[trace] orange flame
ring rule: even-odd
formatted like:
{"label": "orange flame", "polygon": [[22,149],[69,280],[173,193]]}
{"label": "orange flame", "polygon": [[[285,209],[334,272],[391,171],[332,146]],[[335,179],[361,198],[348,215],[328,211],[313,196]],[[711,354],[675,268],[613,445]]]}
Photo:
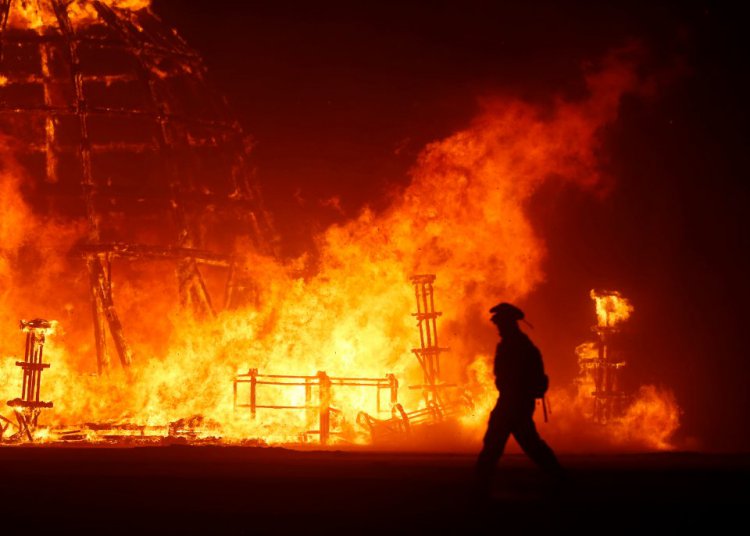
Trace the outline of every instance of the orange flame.
{"label": "orange flame", "polygon": [[[485,349],[476,342],[478,314],[499,297],[510,300],[522,299],[542,281],[545,247],[526,214],[526,201],[551,177],[589,188],[598,182],[597,155],[600,128],[616,119],[621,95],[642,87],[634,68],[634,48],[608,55],[600,69],[587,73],[588,98],[574,102],[558,99],[552,112],[509,97],[485,99],[481,114],[464,130],[426,147],[411,173],[411,182],[388,209],[378,213],[366,207],[353,221],[331,227],[318,238],[319,257],[314,275],[307,256],[287,265],[247,251],[247,268],[259,284],[257,305],[237,311],[224,311],[212,320],[195,320],[177,309],[164,271],[171,269],[157,261],[145,266],[114,265],[113,292],[137,358],[130,373],[114,369],[104,378],[93,375],[95,361],[89,332],[91,310],[85,276],[67,253],[85,232],[84,222],[41,220],[26,205],[18,185],[25,179],[9,158],[0,178],[2,197],[0,275],[7,284],[0,300],[4,353],[16,352],[10,329],[21,317],[33,315],[59,318],[61,329],[45,350],[54,366],[45,375],[44,395],[56,404],[43,418],[58,428],[89,422],[133,423],[165,428],[170,422],[201,415],[204,436],[219,435],[227,441],[258,437],[268,442],[299,441],[310,429],[304,410],[262,411],[256,418],[233,408],[232,377],[253,367],[264,373],[284,374],[382,377],[391,372],[400,379],[399,399],[406,408],[421,408],[421,394],[406,387],[421,382],[421,371],[410,351],[418,334],[409,313],[414,307],[408,276],[414,273],[437,273],[437,298],[452,351],[444,357],[444,375],[471,387],[476,411],[462,419],[464,433],[475,438],[481,431],[495,394]],[[369,439],[353,425],[357,411],[374,412],[372,392],[355,387],[333,390],[331,405],[341,411],[335,417],[347,441],[363,442]],[[264,386],[259,394],[278,405],[305,405],[305,389]],[[9,358],[0,361],[2,377],[16,378]],[[11,381],[0,387],[0,397],[13,397],[18,386]],[[114,7],[137,8],[141,3],[114,3]],[[44,6],[41,0],[23,6]]]}
{"label": "orange flame", "polygon": [[[621,401],[627,405],[619,415],[609,417],[605,426],[601,426],[598,431],[599,440],[611,443],[612,445],[661,450],[674,449],[671,439],[679,426],[680,409],[671,390],[658,388],[652,385],[643,385],[631,398]],[[567,406],[588,419],[592,419],[595,414],[595,398],[594,394],[597,390],[596,374],[616,375],[618,370],[626,366],[625,362],[614,359],[602,353],[600,346],[605,343],[601,340],[597,342],[585,342],[575,349],[581,369],[581,373],[576,382],[576,390],[573,398],[564,393],[556,394],[566,401]],[[597,316],[597,328],[611,328],[627,320],[634,310],[632,304],[617,291],[602,291],[592,290],[590,294],[595,303]],[[605,370],[596,368],[603,356],[606,361]],[[610,385],[614,386],[613,380],[610,378]]]}
{"label": "orange flame", "polygon": [[[9,11],[8,24],[10,28],[40,31],[47,28],[59,26],[52,0],[11,0]],[[75,25],[80,24],[87,24],[96,20],[98,16],[92,0],[75,0],[64,4],[64,8],[71,23]],[[99,0],[102,4],[117,9],[136,11],[150,7],[151,0]]]}
{"label": "orange flame", "polygon": [[591,298],[595,301],[598,327],[613,327],[618,324],[627,320],[630,316],[634,309],[630,302],[617,291],[609,291],[591,290]]}

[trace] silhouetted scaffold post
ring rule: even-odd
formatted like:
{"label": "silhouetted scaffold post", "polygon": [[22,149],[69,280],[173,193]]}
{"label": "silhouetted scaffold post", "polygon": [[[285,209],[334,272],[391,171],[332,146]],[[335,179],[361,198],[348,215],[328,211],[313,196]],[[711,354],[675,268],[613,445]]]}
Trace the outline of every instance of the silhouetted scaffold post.
{"label": "silhouetted scaffold post", "polygon": [[[611,319],[611,315],[607,314],[604,321],[600,321],[590,329],[596,334],[596,357],[580,360],[581,367],[593,379],[594,390],[591,394],[594,400],[593,415],[593,420],[600,424],[606,424],[617,418],[622,416],[629,398],[628,394],[622,389],[621,374],[627,363],[612,350],[612,340],[614,335],[620,331],[615,322]],[[615,291],[593,290],[591,295],[594,300],[603,299],[620,299],[621,295]]]}
{"label": "silhouetted scaffold post", "polygon": [[440,347],[438,338],[437,319],[443,314],[435,310],[434,293],[434,288],[433,284],[436,278],[435,274],[421,274],[412,276],[410,280],[414,287],[415,296],[417,305],[417,312],[412,314],[417,320],[420,338],[420,347],[412,349],[423,371],[424,380],[422,385],[409,386],[413,389],[422,389],[425,400],[428,406],[433,404],[442,405],[441,394],[441,389],[449,385],[442,383],[441,378],[440,356],[447,348]]}
{"label": "silhouetted scaffold post", "polygon": [[42,409],[52,408],[54,403],[40,401],[41,377],[42,371],[51,365],[43,362],[44,347],[47,335],[53,330],[54,323],[43,319],[35,319],[30,321],[21,320],[20,327],[26,334],[24,361],[15,362],[23,371],[22,392],[20,397],[6,402],[15,412],[21,439],[34,440],[33,434],[38,424],[38,418]]}

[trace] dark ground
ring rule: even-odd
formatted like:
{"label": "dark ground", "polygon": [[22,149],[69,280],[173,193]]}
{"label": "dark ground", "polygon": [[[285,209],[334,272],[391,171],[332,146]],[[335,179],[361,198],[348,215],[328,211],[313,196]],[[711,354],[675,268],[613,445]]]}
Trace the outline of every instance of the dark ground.
{"label": "dark ground", "polygon": [[500,533],[512,529],[514,533],[624,533],[668,533],[710,523],[712,531],[733,525],[742,527],[750,501],[750,455],[713,455],[686,453],[562,456],[562,461],[570,470],[572,483],[561,489],[546,480],[523,456],[510,455],[502,460],[492,503],[483,507],[469,504],[467,490],[474,457],[464,454],[357,452],[309,452],[270,448],[172,446],[129,448],[0,448],[0,534],[152,534],[193,533],[216,534],[420,533],[467,534]]}

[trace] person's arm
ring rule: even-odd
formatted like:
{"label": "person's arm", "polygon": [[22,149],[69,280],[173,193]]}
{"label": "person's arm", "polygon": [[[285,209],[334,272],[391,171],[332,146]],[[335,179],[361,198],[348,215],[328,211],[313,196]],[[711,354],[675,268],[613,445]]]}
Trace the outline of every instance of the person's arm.
{"label": "person's arm", "polygon": [[530,357],[528,371],[529,375],[528,380],[528,384],[535,397],[539,398],[543,397],[548,387],[548,376],[545,374],[543,361],[541,353],[537,347],[532,344],[533,349],[530,353]]}

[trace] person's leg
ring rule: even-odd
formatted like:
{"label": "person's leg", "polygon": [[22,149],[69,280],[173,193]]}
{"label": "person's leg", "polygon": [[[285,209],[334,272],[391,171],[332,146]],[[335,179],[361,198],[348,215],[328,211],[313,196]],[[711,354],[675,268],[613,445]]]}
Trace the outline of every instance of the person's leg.
{"label": "person's leg", "polygon": [[534,406],[535,402],[531,400],[531,404],[524,404],[519,410],[519,415],[512,432],[515,439],[526,454],[545,471],[554,476],[560,478],[564,477],[564,472],[557,458],[551,448],[542,440],[537,431],[533,418]]}
{"label": "person's leg", "polygon": [[506,444],[511,432],[512,424],[509,414],[499,399],[489,418],[488,427],[483,440],[483,448],[478,457],[476,465],[476,480],[477,492],[484,495],[489,494],[492,478],[498,459],[502,456]]}

